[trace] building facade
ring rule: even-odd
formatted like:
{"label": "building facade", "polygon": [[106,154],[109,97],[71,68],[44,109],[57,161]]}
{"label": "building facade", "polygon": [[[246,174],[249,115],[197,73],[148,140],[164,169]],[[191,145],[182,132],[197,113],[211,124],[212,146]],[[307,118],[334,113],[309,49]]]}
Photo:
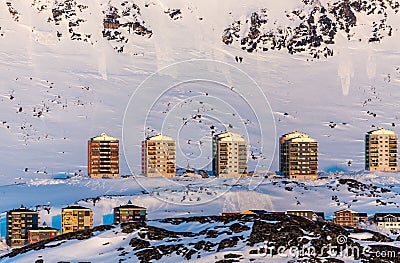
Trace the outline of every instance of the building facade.
{"label": "building facade", "polygon": [[73,232],[75,232],[81,230],[91,229],[93,226],[93,215],[91,209],[76,205],[72,206],[70,206],[62,209],[62,234]]}
{"label": "building facade", "polygon": [[119,176],[119,140],[103,133],[99,136],[91,138],[88,142],[88,175],[92,178],[115,178]]}
{"label": "building facade", "polygon": [[391,230],[392,229],[400,229],[400,213],[376,213],[374,216],[374,222],[378,228],[382,228]]}
{"label": "building facade", "polygon": [[317,141],[309,137],[309,135],[295,131],[281,136],[279,144],[280,166],[280,172],[284,174],[284,176],[290,179],[318,179],[318,145]]}
{"label": "building facade", "polygon": [[160,176],[171,177],[176,175],[176,144],[175,140],[170,137],[159,134],[158,135],[150,137],[143,141],[142,142],[142,174],[152,177],[156,176]]}
{"label": "building facade", "polygon": [[371,171],[391,171],[393,172],[398,171],[398,135],[392,131],[381,128],[368,132],[365,136],[365,169]]}
{"label": "building facade", "polygon": [[241,135],[230,132],[224,132],[213,137],[212,146],[212,166],[214,175],[221,177],[243,177],[247,175],[247,142]]}
{"label": "building facade", "polygon": [[360,220],[361,219],[365,217],[365,213],[359,213],[348,209],[344,209],[342,210],[336,211],[334,214],[334,223],[340,225],[340,226],[344,226],[357,227],[358,224]]}
{"label": "building facade", "polygon": [[147,209],[143,207],[136,206],[134,205],[129,201],[127,205],[124,205],[117,207],[114,208],[114,224],[117,224],[129,222],[143,222],[147,220]]}
{"label": "building facade", "polygon": [[6,241],[9,246],[14,247],[18,247],[23,246],[28,244],[28,231],[33,229],[37,229],[39,224],[39,217],[38,212],[22,207],[21,208],[12,210],[7,212],[6,217],[6,233],[7,233],[6,237]]}
{"label": "building facade", "polygon": [[37,229],[33,229],[28,231],[28,244],[31,244],[45,240],[51,239],[59,235],[60,235],[60,233],[58,229],[53,228],[49,227],[45,224],[44,225],[40,227]]}
{"label": "building facade", "polygon": [[300,216],[308,219],[314,221],[324,221],[325,219],[324,212],[315,212],[311,210],[288,210],[286,213],[286,214],[291,215]]}

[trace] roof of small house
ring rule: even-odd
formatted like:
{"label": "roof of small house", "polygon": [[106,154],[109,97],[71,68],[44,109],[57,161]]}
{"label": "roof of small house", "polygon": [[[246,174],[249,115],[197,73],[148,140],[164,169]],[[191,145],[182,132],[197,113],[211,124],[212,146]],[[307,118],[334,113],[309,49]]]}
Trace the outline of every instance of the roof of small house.
{"label": "roof of small house", "polygon": [[254,212],[254,213],[259,215],[262,214],[268,214],[268,211],[266,210],[255,209],[252,209],[248,211]]}
{"label": "roof of small house", "polygon": [[400,213],[392,213],[386,212],[388,213],[377,213],[376,212],[375,217],[386,217],[391,216],[396,217],[400,217]]}
{"label": "roof of small house", "polygon": [[59,231],[58,229],[47,226],[41,226],[37,229],[32,229],[27,231],[34,232],[48,232]]}
{"label": "roof of small house", "polygon": [[315,213],[311,210],[287,210],[287,213],[294,212],[304,212],[302,213],[307,212]]}
{"label": "roof of small house", "polygon": [[333,212],[336,213],[334,214],[346,211],[348,211],[354,214],[360,214],[352,210],[348,209],[342,209],[337,211]]}

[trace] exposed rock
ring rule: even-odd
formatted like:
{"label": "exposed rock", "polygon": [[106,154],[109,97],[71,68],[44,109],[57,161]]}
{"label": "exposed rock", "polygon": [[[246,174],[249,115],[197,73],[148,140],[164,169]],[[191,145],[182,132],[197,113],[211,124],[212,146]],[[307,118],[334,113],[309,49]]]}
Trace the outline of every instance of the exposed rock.
{"label": "exposed rock", "polygon": [[230,248],[236,246],[239,240],[239,237],[235,236],[231,238],[228,238],[221,240],[218,246],[217,251],[220,251],[226,248]]}
{"label": "exposed rock", "polygon": [[148,247],[150,247],[150,243],[149,241],[137,238],[132,238],[129,243],[130,246],[136,250],[138,250]]}
{"label": "exposed rock", "polygon": [[308,53],[313,58],[317,58],[333,56],[334,50],[329,46],[335,43],[335,38],[339,31],[343,32],[349,40],[355,39],[355,34],[351,29],[357,26],[357,18],[359,14],[373,15],[372,20],[371,32],[372,36],[363,41],[374,42],[379,41],[386,36],[390,37],[393,33],[393,28],[386,21],[388,11],[392,9],[396,14],[399,9],[399,2],[390,0],[388,8],[384,0],[360,1],[362,0],[338,0],[326,6],[322,5],[319,1],[312,1],[306,0],[302,2],[307,5],[309,9],[297,9],[292,11],[288,10],[286,16],[289,21],[297,21],[297,26],[284,26],[276,25],[277,21],[268,21],[268,9],[263,9],[252,13],[249,18],[235,21],[223,31],[222,42],[228,45],[234,44],[235,42],[240,43],[241,49],[250,53],[260,51],[277,50],[286,49],[290,54],[301,53]]}

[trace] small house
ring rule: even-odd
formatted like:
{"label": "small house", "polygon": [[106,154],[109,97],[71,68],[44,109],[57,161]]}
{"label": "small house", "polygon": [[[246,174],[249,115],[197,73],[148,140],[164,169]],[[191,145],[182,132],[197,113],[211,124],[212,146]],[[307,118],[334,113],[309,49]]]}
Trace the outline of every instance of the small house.
{"label": "small house", "polygon": [[253,210],[249,210],[242,212],[241,213],[241,214],[250,215],[264,215],[268,214],[268,211],[264,210],[259,210],[251,209]]}
{"label": "small house", "polygon": [[391,229],[400,229],[400,213],[376,213],[374,216],[373,221],[376,225],[376,226],[380,228]]}
{"label": "small house", "polygon": [[293,215],[303,217],[313,221],[324,221],[324,212],[315,212],[311,210],[288,210],[286,213],[289,215]]}
{"label": "small house", "polygon": [[51,239],[59,235],[60,235],[60,233],[58,229],[52,228],[47,226],[46,223],[43,223],[43,226],[39,227],[38,229],[34,229],[28,230],[28,244],[32,244],[41,241]]}
{"label": "small house", "polygon": [[343,226],[357,227],[358,223],[365,217],[367,217],[368,218],[365,213],[360,213],[353,211],[349,209],[345,209],[337,211],[334,214],[334,223]]}
{"label": "small house", "polygon": [[221,215],[225,217],[234,216],[242,215],[241,214],[241,212],[222,212],[222,214]]}

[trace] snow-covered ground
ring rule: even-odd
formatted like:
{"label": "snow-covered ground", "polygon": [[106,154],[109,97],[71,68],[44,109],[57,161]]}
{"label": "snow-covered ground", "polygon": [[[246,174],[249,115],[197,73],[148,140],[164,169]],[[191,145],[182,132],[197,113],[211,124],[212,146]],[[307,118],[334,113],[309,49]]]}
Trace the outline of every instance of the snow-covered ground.
{"label": "snow-covered ground", "polygon": [[[156,251],[150,251],[143,257],[148,259],[152,257],[152,252],[162,255],[157,261],[154,257],[153,262],[181,262],[189,260],[195,262],[216,262],[230,256],[240,258],[240,262],[286,262],[290,259],[299,259],[296,253],[303,253],[299,251],[293,250],[280,251],[281,254],[272,256],[269,251],[253,253],[271,245],[257,243],[250,246],[248,237],[253,234],[252,229],[256,223],[250,220],[243,222],[233,219],[229,222],[214,221],[208,217],[207,223],[199,221],[190,221],[185,222],[175,221],[165,221],[157,220],[148,222],[146,226],[135,227],[131,230],[125,231],[122,226],[117,226],[113,229],[94,232],[94,235],[83,240],[69,240],[53,241],[45,245],[46,249],[39,250],[35,249],[9,258],[5,258],[0,262],[30,262],[34,259],[42,259],[47,262],[58,262],[61,258],[63,261],[76,262],[89,260],[99,262],[114,262],[121,258],[131,262],[141,262],[140,257],[141,251],[146,253],[143,244],[149,249],[156,249]],[[383,248],[386,252],[393,251],[389,248],[400,247],[399,242],[382,242],[366,241],[372,234],[365,232],[351,233],[348,238],[364,246],[385,245],[389,247]],[[340,254],[338,251],[339,247],[334,247],[329,258],[336,258],[348,262],[364,262],[354,260],[354,255]],[[221,243],[237,238],[237,243],[219,249]],[[304,239],[311,241],[313,234],[303,231]],[[324,246],[335,245],[332,239],[326,238]],[[314,253],[320,257],[325,257],[320,250],[315,250]],[[280,222],[261,220],[268,224],[277,224]],[[327,236],[334,235],[327,226]],[[386,256],[390,260],[396,260],[392,253],[391,256]],[[305,248],[310,248],[311,244],[303,244]],[[303,254],[299,257],[307,257],[307,254]],[[155,233],[151,238],[149,232]],[[236,224],[236,232],[232,229]],[[192,251],[189,258],[185,257]],[[281,227],[275,231],[281,231]],[[362,255],[358,251],[356,255]]]}
{"label": "snow-covered ground", "polygon": [[[19,177],[27,179],[64,172],[86,172],[86,143],[89,138],[104,132],[125,140],[125,156],[121,148],[121,173],[127,174],[140,172],[140,142],[148,131],[161,131],[177,139],[179,144],[178,164],[184,167],[189,163],[197,168],[210,167],[212,125],[219,131],[227,127],[250,138],[250,150],[264,162],[257,168],[277,170],[278,164],[275,147],[278,135],[295,130],[307,132],[319,141],[320,170],[363,169],[363,140],[365,132],[379,125],[398,132],[399,70],[399,17],[385,0],[386,23],[378,30],[384,37],[378,42],[369,42],[375,26],[379,26],[382,13],[378,14],[379,8],[369,15],[354,10],[357,20],[349,35],[343,30],[338,30],[332,45],[333,57],[314,59],[306,51],[291,55],[285,50],[258,50],[250,53],[240,49],[238,42],[227,46],[221,41],[224,30],[238,19],[247,26],[252,13],[266,8],[269,28],[299,25],[300,20],[290,14],[308,15],[314,5],[326,6],[334,1],[281,1],[277,3],[254,0],[243,3],[232,1],[219,1],[217,5],[212,1],[134,1],[140,11],[130,10],[130,16],[121,18],[121,22],[137,21],[153,32],[144,36],[127,32],[126,27],[119,30],[125,41],[109,40],[102,34],[104,14],[112,6],[118,8],[119,16],[133,2],[128,0],[124,7],[120,1],[71,1],[71,5],[61,5],[62,1],[44,0],[28,1],[10,1],[10,6],[3,2],[0,9],[0,136],[0,150],[2,158],[0,177],[2,184],[12,183]],[[193,59],[215,60],[214,65],[184,73],[187,64],[173,64]],[[145,92],[134,95],[133,117],[124,119],[124,114],[131,96],[144,80]],[[170,17],[170,10],[180,9],[181,13],[176,19]],[[250,80],[255,81],[268,99],[271,111],[264,97]],[[55,18],[52,8],[66,12]],[[250,159],[250,170],[256,168],[257,162]],[[245,36],[249,29],[242,28],[239,37]],[[129,127],[122,136],[122,123]],[[148,111],[150,115],[138,116],[134,114]],[[186,77],[190,77],[191,82],[180,83]],[[237,56],[243,58],[241,63],[235,61]],[[125,52],[116,52],[123,45]],[[170,91],[160,95],[160,89]],[[352,167],[347,167],[347,161],[352,161]],[[216,78],[222,82],[209,82]],[[146,107],[153,102],[154,108]],[[153,75],[159,69],[161,73]]]}
{"label": "snow-covered ground", "polygon": [[[0,197],[2,201],[0,207],[1,212],[16,208],[22,204],[27,207],[43,206],[40,210],[41,221],[51,225],[55,217],[60,215],[62,207],[78,202],[80,205],[90,207],[94,212],[94,226],[110,222],[102,217],[112,214],[114,207],[125,204],[130,200],[136,205],[146,207],[148,211],[148,216],[150,220],[168,217],[211,215],[218,215],[224,212],[236,212],[251,209],[263,209],[269,211],[283,211],[296,209],[320,211],[325,212],[326,218],[331,218],[335,211],[346,208],[372,215],[378,212],[399,212],[400,200],[400,177],[398,173],[391,174],[379,173],[360,173],[353,175],[343,174],[336,178],[330,178],[313,181],[298,181],[290,182],[285,179],[270,179],[259,177],[236,179],[211,178],[207,179],[191,178],[181,179],[152,178],[140,177],[109,180],[102,179],[73,178],[66,180],[33,180],[27,184],[0,186]],[[348,178],[356,179],[362,186],[351,186],[339,180]],[[43,207],[51,207],[50,211],[44,210]]]}

